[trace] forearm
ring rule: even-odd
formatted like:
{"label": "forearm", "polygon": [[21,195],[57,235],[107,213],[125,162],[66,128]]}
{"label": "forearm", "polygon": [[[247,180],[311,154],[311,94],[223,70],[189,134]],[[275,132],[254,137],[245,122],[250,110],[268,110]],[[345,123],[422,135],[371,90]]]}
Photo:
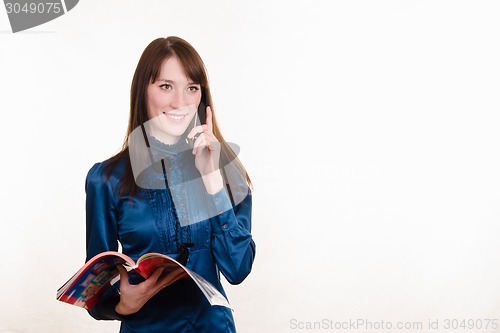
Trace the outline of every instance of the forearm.
{"label": "forearm", "polygon": [[223,187],[223,180],[221,175],[220,170],[217,170],[213,172],[205,175],[202,175],[202,179],[205,186],[206,192],[212,195],[220,191]]}
{"label": "forearm", "polygon": [[[250,192],[242,202],[232,209],[227,210],[211,219],[213,236],[212,245],[212,250],[218,266],[223,274],[231,284],[236,284],[241,283],[250,272],[254,260],[256,247],[251,234],[251,195]],[[220,196],[226,193],[222,192],[217,194],[215,199],[221,203]]]}

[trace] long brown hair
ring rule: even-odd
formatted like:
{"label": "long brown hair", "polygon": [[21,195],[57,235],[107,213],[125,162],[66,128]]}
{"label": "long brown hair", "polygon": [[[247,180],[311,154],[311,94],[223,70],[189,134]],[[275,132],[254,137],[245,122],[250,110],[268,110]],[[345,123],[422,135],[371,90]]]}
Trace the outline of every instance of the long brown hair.
{"label": "long brown hair", "polygon": [[[213,132],[215,136],[221,143],[225,143],[216,120],[206,69],[201,57],[191,44],[179,37],[172,36],[156,39],[147,46],[141,55],[132,80],[130,95],[130,112],[127,133],[121,151],[106,162],[105,169],[108,179],[119,161],[123,158],[127,158],[124,177],[121,181],[118,192],[122,195],[133,195],[137,193],[138,188],[135,182],[130,162],[128,140],[133,130],[149,120],[147,106],[147,89],[150,83],[155,82],[160,73],[162,64],[168,59],[174,56],[179,60],[187,77],[195,83],[200,84],[202,92],[206,102],[211,108],[212,112]],[[235,152],[226,145],[222,145],[221,156],[221,166],[235,159],[239,175],[245,179],[247,183],[251,187],[251,181],[248,174],[242,164],[236,156]]]}

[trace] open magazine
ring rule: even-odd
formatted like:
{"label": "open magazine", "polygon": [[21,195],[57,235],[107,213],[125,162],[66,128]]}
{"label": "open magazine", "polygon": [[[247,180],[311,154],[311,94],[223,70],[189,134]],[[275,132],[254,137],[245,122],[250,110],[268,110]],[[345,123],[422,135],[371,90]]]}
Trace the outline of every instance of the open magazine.
{"label": "open magazine", "polygon": [[115,265],[123,264],[129,271],[133,271],[146,279],[159,267],[164,267],[164,272],[161,274],[171,274],[170,284],[181,279],[188,278],[193,280],[203,293],[211,305],[217,305],[231,308],[227,300],[214,286],[199,275],[184,266],[169,256],[157,253],[148,253],[141,256],[136,263],[127,255],[113,251],[106,251],[95,256],[91,259],[57,291],[57,300],[71,304],[90,310],[96,305],[99,298],[112,284],[119,280],[119,272]]}

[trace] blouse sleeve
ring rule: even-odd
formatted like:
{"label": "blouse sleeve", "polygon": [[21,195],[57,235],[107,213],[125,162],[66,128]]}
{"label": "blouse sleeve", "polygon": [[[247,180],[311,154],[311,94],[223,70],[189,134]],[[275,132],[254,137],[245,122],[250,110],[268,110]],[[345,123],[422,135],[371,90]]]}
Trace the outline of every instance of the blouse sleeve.
{"label": "blouse sleeve", "polygon": [[[109,251],[118,251],[118,245],[116,207],[111,182],[106,177],[103,172],[101,163],[96,163],[90,170],[87,175],[85,186],[86,196],[86,262],[94,256],[102,252]],[[118,290],[118,283],[115,283],[111,288],[106,291],[97,304],[89,313],[94,318],[100,320],[122,320],[123,318],[114,311],[115,307],[118,303],[120,298]]]}
{"label": "blouse sleeve", "polygon": [[230,284],[238,284],[242,282],[250,272],[254,260],[256,247],[251,234],[251,217],[252,199],[250,189],[246,196],[240,203],[233,207],[225,188],[213,195],[214,203],[219,214],[210,219],[212,227],[212,250],[218,267]]}

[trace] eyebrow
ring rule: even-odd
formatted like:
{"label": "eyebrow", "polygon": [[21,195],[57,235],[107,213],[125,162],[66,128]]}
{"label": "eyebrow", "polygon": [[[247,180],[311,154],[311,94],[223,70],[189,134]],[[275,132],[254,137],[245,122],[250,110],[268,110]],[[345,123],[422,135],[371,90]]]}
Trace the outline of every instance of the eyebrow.
{"label": "eyebrow", "polygon": [[[164,79],[159,79],[156,81],[161,81],[167,83],[176,83],[172,80]],[[201,86],[201,84],[190,81],[189,80],[188,85],[197,85]]]}

